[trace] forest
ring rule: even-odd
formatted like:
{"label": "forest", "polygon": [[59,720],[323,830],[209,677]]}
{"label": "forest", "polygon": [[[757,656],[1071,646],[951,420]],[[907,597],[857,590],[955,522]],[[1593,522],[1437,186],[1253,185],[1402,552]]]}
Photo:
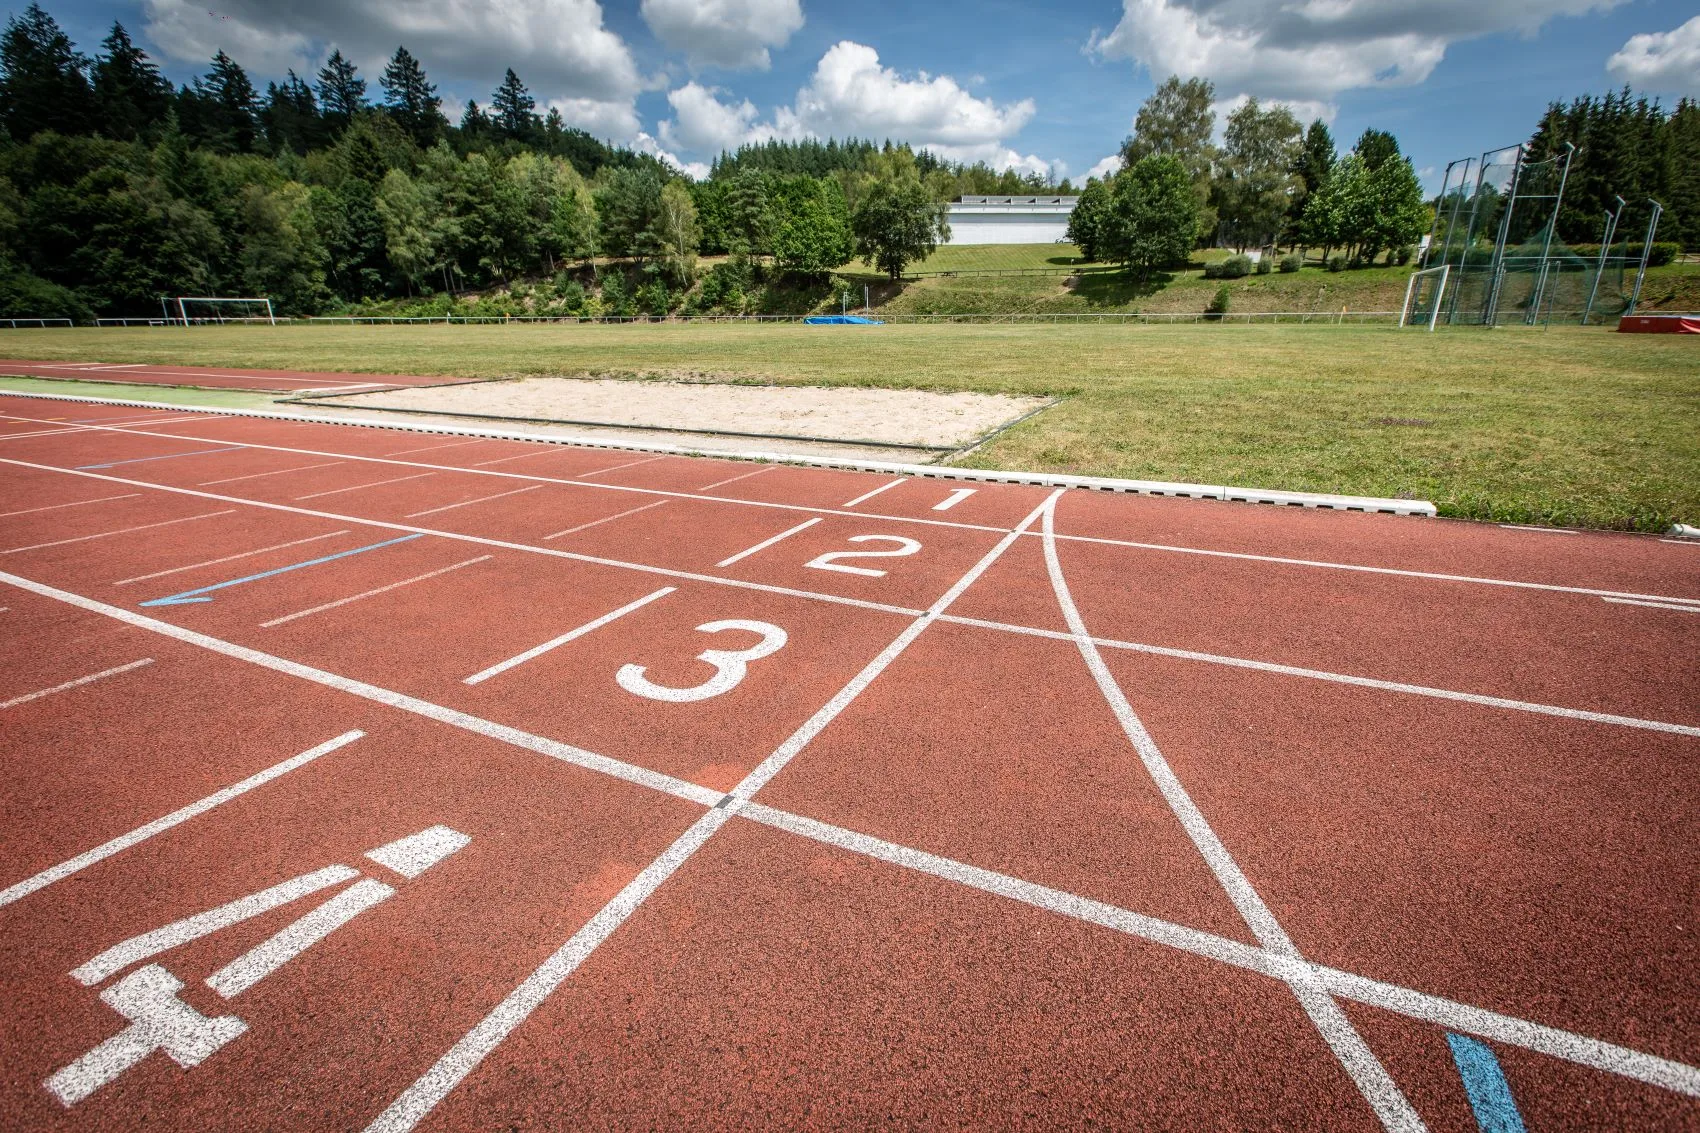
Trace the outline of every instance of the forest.
{"label": "forest", "polygon": [[[649,154],[608,144],[546,112],[511,68],[484,105],[469,101],[452,125],[423,62],[400,45],[373,83],[337,51],[313,77],[291,74],[259,91],[241,65],[220,51],[195,81],[175,87],[116,22],[93,56],[83,54],[45,10],[33,3],[0,35],[0,317],[157,316],[164,295],[267,295],[284,315],[336,313],[387,301],[410,301],[423,313],[492,288],[541,296],[552,313],[597,314],[760,310],[778,281],[820,284],[856,258],[896,280],[948,237],[946,203],[963,194],[1075,193],[1070,183],[945,161],[924,149],[860,139],[774,141],[721,154],[700,182]],[[1084,187],[1078,241],[1087,255],[1151,271],[1201,245],[1338,248],[1352,259],[1396,256],[1427,227],[1427,205],[1392,135],[1370,130],[1343,156],[1321,121],[1302,129],[1285,108],[1248,103],[1230,115],[1218,146],[1208,82],[1171,79],[1140,110],[1118,174]],[[1600,211],[1613,195],[1660,198],[1668,208],[1660,236],[1700,249],[1700,106],[1685,100],[1669,111],[1626,90],[1551,106],[1530,139],[1533,153],[1580,147],[1560,227],[1564,240],[1597,239]],[[703,273],[698,256],[726,257]]]}

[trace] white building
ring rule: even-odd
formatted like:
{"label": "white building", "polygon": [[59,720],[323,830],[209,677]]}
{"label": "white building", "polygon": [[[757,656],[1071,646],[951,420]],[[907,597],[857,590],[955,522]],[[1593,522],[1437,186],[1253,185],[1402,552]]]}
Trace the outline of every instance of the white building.
{"label": "white building", "polygon": [[1068,219],[1078,198],[1074,196],[1041,195],[1037,196],[964,196],[949,205],[950,245],[994,244],[1031,244],[1065,242]]}

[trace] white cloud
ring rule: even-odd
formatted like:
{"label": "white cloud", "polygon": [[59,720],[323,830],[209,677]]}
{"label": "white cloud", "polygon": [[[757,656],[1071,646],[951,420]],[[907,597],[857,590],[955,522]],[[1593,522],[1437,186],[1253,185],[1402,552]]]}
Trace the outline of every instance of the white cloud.
{"label": "white cloud", "polygon": [[1551,18],[1608,9],[1624,0],[1441,0],[1415,5],[1402,0],[1304,0],[1278,5],[1256,0],[1123,0],[1123,18],[1107,36],[1094,35],[1088,49],[1107,58],[1128,58],[1145,66],[1156,77],[1172,74],[1211,79],[1223,95],[1250,94],[1297,103],[1325,104],[1342,90],[1409,85],[1425,81],[1453,42],[1499,32],[1532,33]]}
{"label": "white cloud", "polygon": [[540,103],[559,99],[630,102],[644,86],[628,46],[604,25],[598,0],[290,0],[221,0],[215,16],[198,0],[144,0],[145,34],[164,56],[185,62],[202,63],[221,47],[241,65],[265,74],[279,74],[286,67],[314,69],[333,44],[360,65],[374,96],[383,64],[402,43],[421,60],[432,80],[442,85],[487,84],[493,89],[505,69],[511,66],[530,87]]}
{"label": "white cloud", "polygon": [[1114,176],[1122,168],[1123,162],[1120,154],[1112,154],[1101,159],[1088,170],[1087,177],[1103,179]]}
{"label": "white cloud", "polygon": [[647,133],[639,131],[629,144],[633,150],[655,156],[685,173],[693,179],[700,180],[707,178],[711,172],[709,164],[698,162],[687,162],[662,147],[657,140]]}
{"label": "white cloud", "polygon": [[[1332,124],[1338,113],[1338,106],[1330,101],[1280,98],[1265,98],[1260,100],[1260,104],[1265,111],[1277,105],[1286,107],[1302,127],[1318,119],[1327,124]],[[1241,108],[1252,96],[1244,92],[1231,98],[1215,102],[1211,107],[1217,118],[1218,143],[1225,128],[1228,115]]]}
{"label": "white cloud", "polygon": [[1700,95],[1700,15],[1670,31],[1632,36],[1607,62],[1608,71],[1617,79],[1648,90],[1681,95]]}
{"label": "white cloud", "polygon": [[632,100],[552,99],[547,104],[548,108],[558,110],[567,125],[582,129],[598,137],[624,144],[640,133],[640,123]]}
{"label": "white cloud", "polygon": [[752,102],[723,100],[724,92],[692,81],[668,94],[674,116],[659,125],[662,142],[705,157],[742,144],[778,139],[854,136],[908,142],[956,162],[984,161],[996,168],[1055,174],[1058,164],[1011,148],[1006,141],[1032,118],[1035,108],[1030,98],[1003,105],[970,94],[952,78],[918,73],[910,78],[881,65],[875,49],[845,40],[828,49],[791,106],[781,106],[764,122]]}
{"label": "white cloud", "polygon": [[805,22],[799,0],[642,0],[641,14],[652,31],[667,47],[685,54],[691,67],[715,66],[730,69],[768,69],[771,63],[769,48],[782,47]]}

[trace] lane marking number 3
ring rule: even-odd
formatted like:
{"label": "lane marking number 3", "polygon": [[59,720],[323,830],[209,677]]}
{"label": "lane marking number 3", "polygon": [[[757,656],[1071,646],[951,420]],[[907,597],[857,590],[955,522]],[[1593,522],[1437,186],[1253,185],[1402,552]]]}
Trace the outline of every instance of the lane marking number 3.
{"label": "lane marking number 3", "polygon": [[788,640],[787,631],[769,623],[752,620],[730,619],[709,622],[696,627],[697,632],[716,634],[727,631],[742,631],[759,635],[761,640],[745,649],[708,649],[697,655],[697,659],[714,667],[715,673],[710,679],[697,685],[681,688],[658,684],[648,679],[646,666],[627,663],[616,672],[616,683],[628,692],[650,699],[673,703],[688,703],[706,700],[730,691],[744,679],[750,662],[770,656],[785,646]]}
{"label": "lane marking number 3", "polygon": [[886,571],[864,567],[844,565],[841,560],[865,558],[905,557],[918,553],[922,548],[922,543],[912,539],[887,535],[861,535],[848,538],[848,542],[860,544],[875,542],[897,543],[896,549],[884,550],[846,551],[824,553],[804,565],[810,568],[875,578],[885,577]]}

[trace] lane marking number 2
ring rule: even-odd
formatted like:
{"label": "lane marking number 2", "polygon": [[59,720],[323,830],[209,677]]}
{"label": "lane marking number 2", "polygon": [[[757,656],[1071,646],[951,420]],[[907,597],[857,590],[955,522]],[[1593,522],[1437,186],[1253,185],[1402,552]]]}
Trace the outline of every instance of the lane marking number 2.
{"label": "lane marking number 2", "polygon": [[709,622],[696,627],[698,632],[713,634],[729,631],[741,631],[758,634],[762,640],[747,648],[730,650],[708,649],[697,655],[697,659],[714,667],[716,673],[709,680],[694,686],[680,688],[658,684],[648,679],[646,666],[627,663],[616,672],[616,681],[620,687],[638,696],[671,703],[686,703],[706,700],[730,691],[745,679],[749,662],[770,656],[785,646],[788,640],[786,631],[769,623],[752,620],[730,619]]}
{"label": "lane marking number 2", "polygon": [[918,553],[922,548],[922,543],[908,538],[885,535],[861,535],[848,538],[848,542],[859,544],[874,542],[884,542],[898,544],[894,550],[843,551],[824,553],[804,565],[809,568],[875,578],[885,577],[886,571],[864,567],[843,565],[841,560],[865,558],[905,557]]}

